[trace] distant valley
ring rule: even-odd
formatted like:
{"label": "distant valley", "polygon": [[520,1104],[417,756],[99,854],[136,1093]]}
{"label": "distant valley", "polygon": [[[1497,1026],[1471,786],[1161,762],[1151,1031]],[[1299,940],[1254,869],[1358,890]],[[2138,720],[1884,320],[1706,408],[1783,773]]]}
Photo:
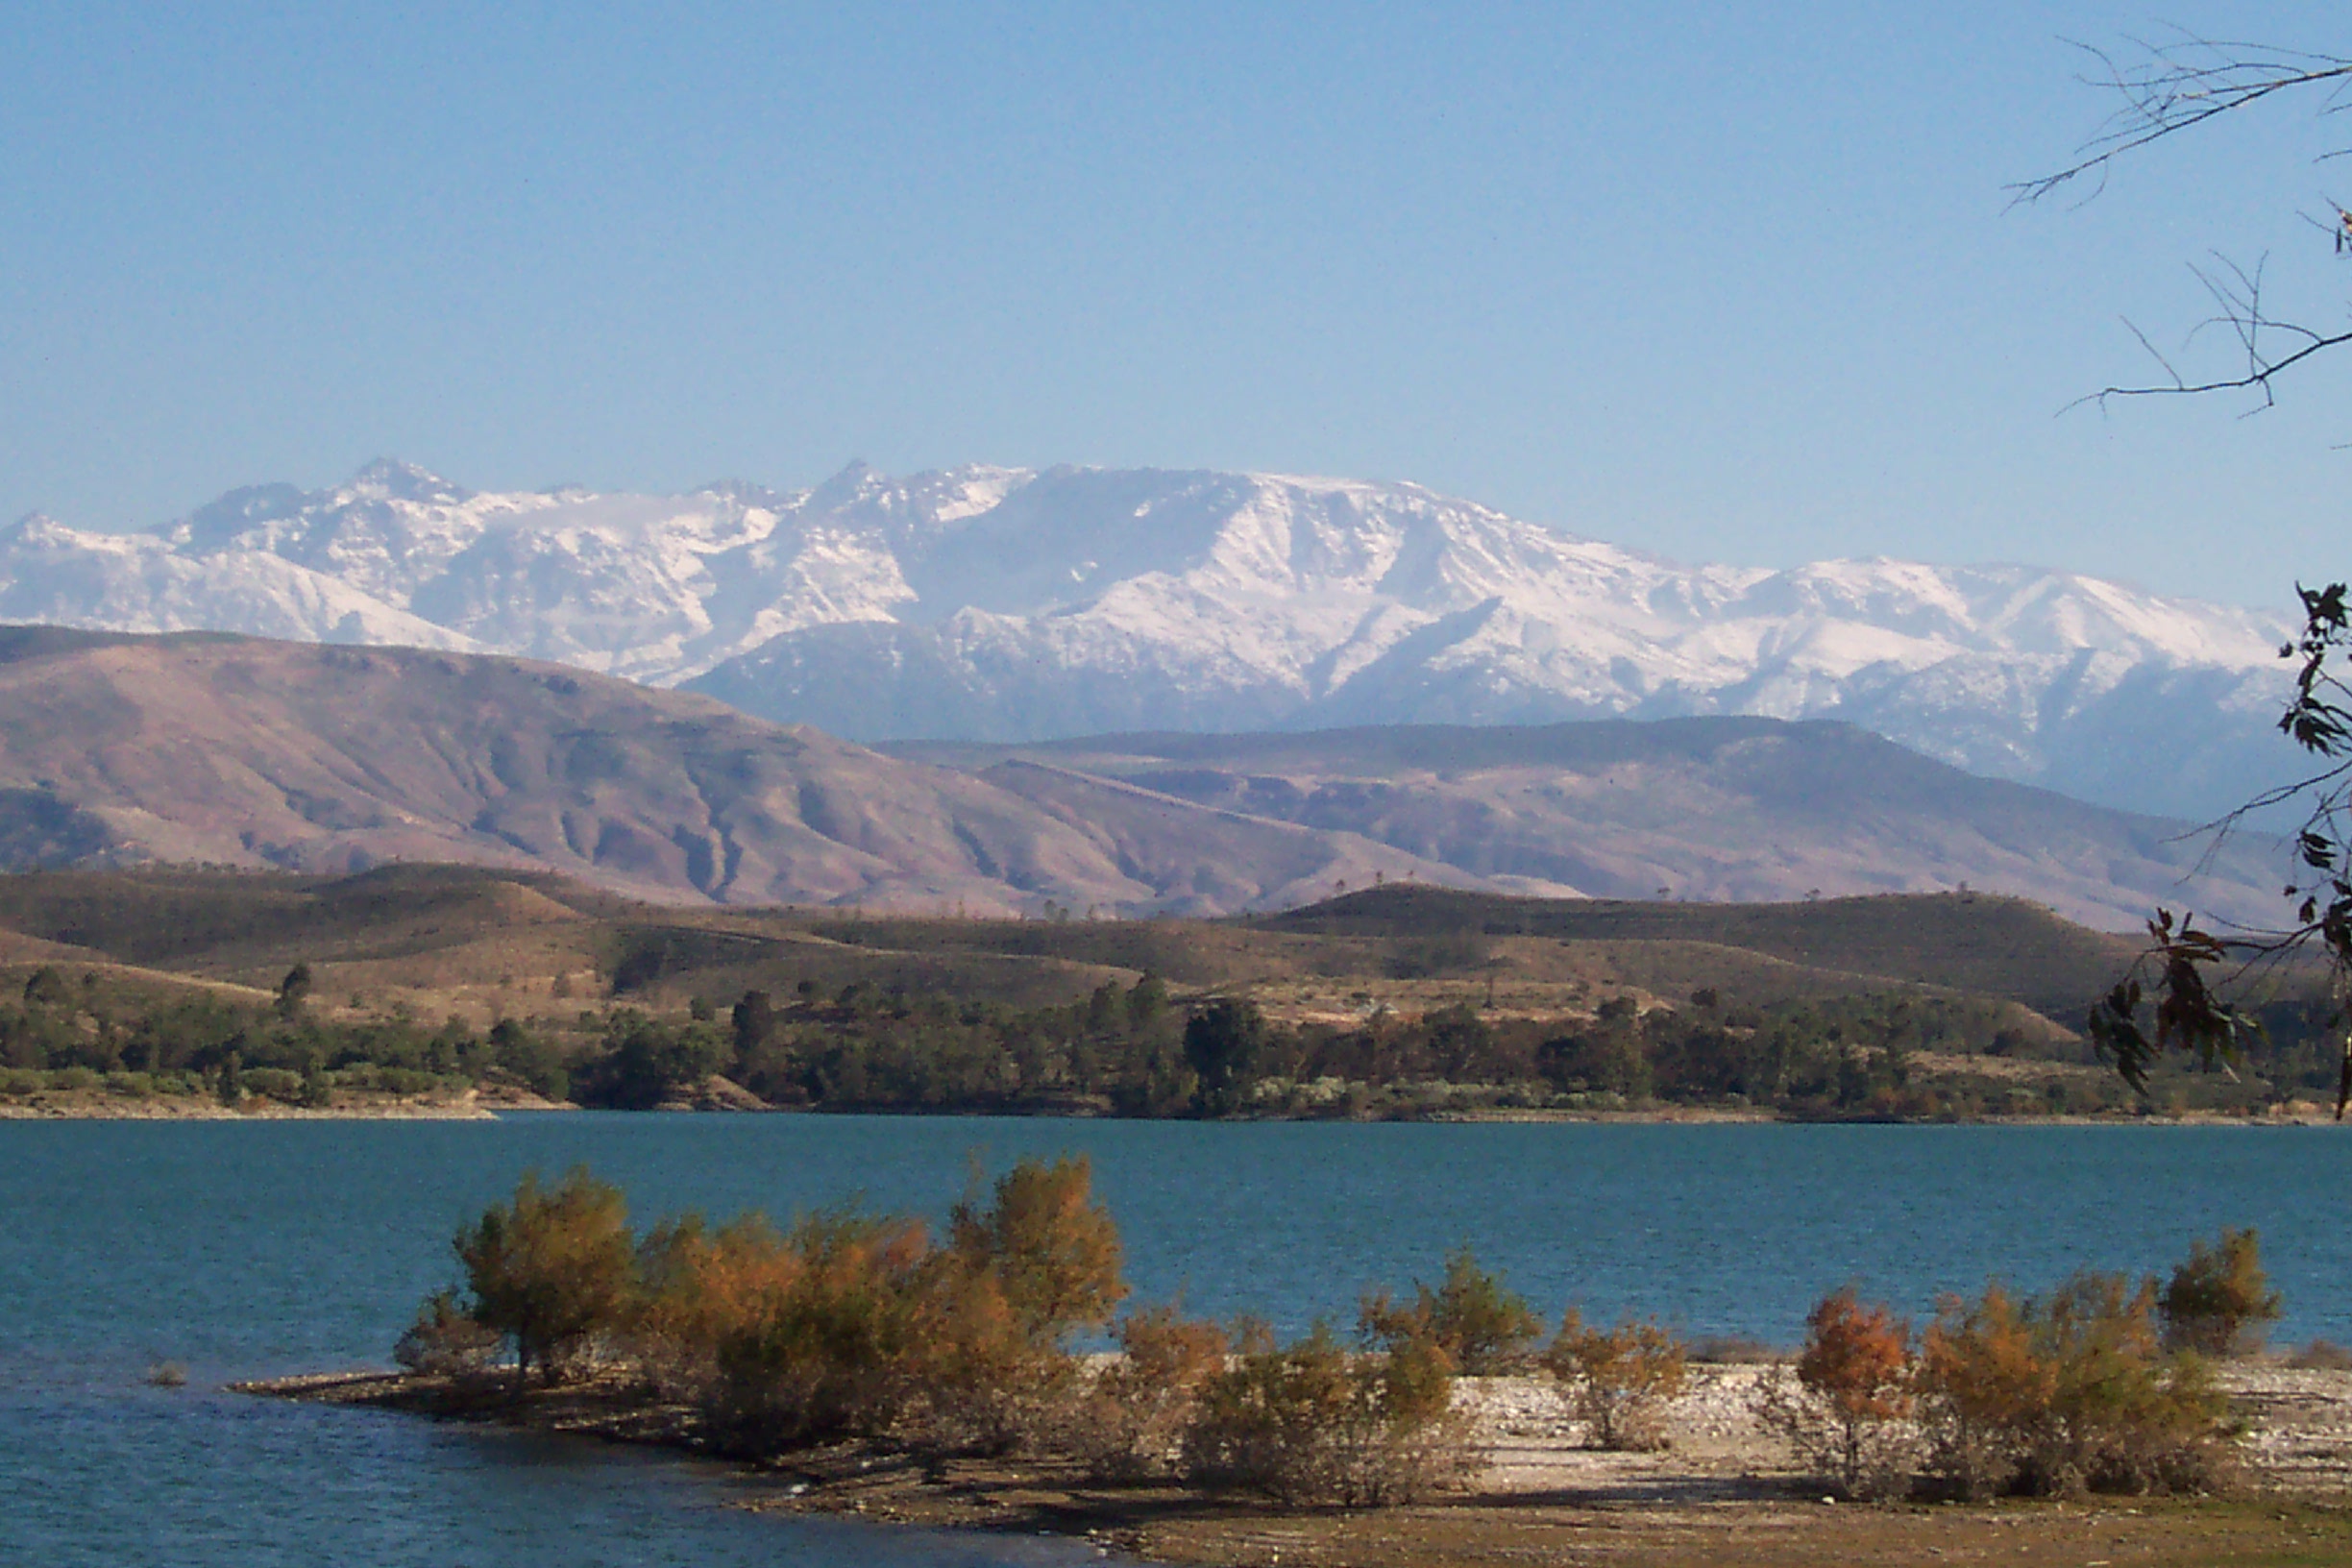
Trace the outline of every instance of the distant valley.
{"label": "distant valley", "polygon": [[859,742],[927,739],[1030,742],[1131,730],[1311,730],[1377,723],[1543,724],[1571,720],[1734,715],[1844,721],[1965,769],[2144,812],[2206,819],[2294,772],[2296,758],[2270,727],[2284,690],[2282,616],[2148,595],[2110,581],[2019,566],[1944,567],[1881,560],[1828,561],[1786,570],[1676,564],[1404,483],[1231,473],[972,467],[896,479],[858,466],[809,491],[726,482],[678,496],[472,491],[423,470],[387,461],[321,491],[271,484],[238,490],[146,534],[100,534],[34,516],[0,530],[0,619],[124,631],[223,630],[310,642],[523,654],[659,686],[687,686],[777,723],[805,723]]}
{"label": "distant valley", "polygon": [[1060,779],[1119,782],[1219,811],[1361,837],[1470,876],[1493,890],[1612,898],[1770,902],[1822,895],[1978,889],[2023,894],[2094,927],[2135,927],[2157,902],[2261,925],[2279,918],[2277,842],[2259,835],[2233,836],[2208,860],[2212,840],[2186,823],[2094,807],[2044,790],[1976,777],[1844,723],[1725,718],[1519,726],[1389,725],[1290,735],[1128,735],[1018,746],[899,742],[881,748],[896,756],[953,766],[1044,801]]}

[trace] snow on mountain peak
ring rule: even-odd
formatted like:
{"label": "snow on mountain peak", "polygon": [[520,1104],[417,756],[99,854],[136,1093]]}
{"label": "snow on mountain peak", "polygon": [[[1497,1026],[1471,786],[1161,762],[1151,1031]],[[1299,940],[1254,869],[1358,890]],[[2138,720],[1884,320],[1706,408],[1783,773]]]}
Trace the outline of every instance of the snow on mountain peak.
{"label": "snow on mountain peak", "polygon": [[389,457],[380,457],[362,467],[338,489],[355,499],[446,504],[458,504],[469,499],[470,493],[433,473],[416,465]]}
{"label": "snow on mountain peak", "polygon": [[[147,536],[93,535],[30,517],[0,535],[0,615],[120,629],[221,628],[317,640],[398,641],[524,653],[661,684],[689,683],[760,713],[865,739],[923,735],[1021,740],[1125,728],[1237,728],[1409,721],[1506,722],[1707,713],[1845,717],[1951,762],[2143,807],[2202,811],[2243,782],[2244,759],[2271,756],[2250,731],[2279,690],[2282,616],[2151,596],[2113,582],[2017,566],[1944,567],[1878,558],[1829,560],[1783,570],[1677,564],[1405,483],[1269,473],[968,467],[894,479],[859,461],[804,493],[726,480],[679,496],[469,491],[421,467],[382,458],[324,491],[271,484],[234,491]],[[2210,755],[2177,737],[2210,732]]]}

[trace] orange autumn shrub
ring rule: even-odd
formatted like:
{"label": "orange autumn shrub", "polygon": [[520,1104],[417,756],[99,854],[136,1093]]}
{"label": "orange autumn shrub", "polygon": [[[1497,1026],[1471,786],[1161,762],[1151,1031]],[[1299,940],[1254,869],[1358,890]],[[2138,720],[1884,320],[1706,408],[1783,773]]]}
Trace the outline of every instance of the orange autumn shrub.
{"label": "orange autumn shrub", "polygon": [[935,1456],[952,1453],[1007,1454],[1025,1446],[1049,1428],[1072,1393],[1078,1372],[1075,1361],[1056,1339],[1039,1333],[999,1276],[948,1248],[933,1257],[923,1274],[907,1364],[916,1397],[899,1434],[918,1448]]}
{"label": "orange autumn shrub", "polygon": [[2007,1491],[2046,1494],[2204,1491],[2227,1480],[2230,1457],[2224,1406],[2200,1357],[2166,1350],[2156,1320],[2157,1289],[2152,1279],[2134,1286],[2120,1276],[2084,1272],[2047,1295],[2020,1304],[1995,1285],[1974,1302],[1948,1297],[1925,1339],[1918,1383],[1933,1469],[1951,1490],[1970,1497]]}
{"label": "orange autumn shrub", "polygon": [[970,1195],[955,1209],[950,1220],[950,1247],[967,1268],[992,1276],[1007,1305],[1031,1334],[1059,1345],[1076,1329],[1104,1325],[1129,1291],[1121,1276],[1122,1243],[1107,1209],[1092,1195],[1090,1161],[1080,1156],[1047,1163],[1024,1159],[998,1180],[985,1208]]}
{"label": "orange autumn shrub", "polygon": [[1183,1436],[1193,1416],[1201,1387],[1226,1368],[1230,1347],[1229,1335],[1215,1323],[1182,1318],[1173,1304],[1130,1311],[1116,1326],[1119,1356],[1101,1368],[1071,1411],[1066,1443],[1095,1480],[1116,1482],[1138,1482],[1171,1473],[1179,1458]]}
{"label": "orange autumn shrub", "polygon": [[1304,1337],[1283,1347],[1262,1327],[1244,1327],[1239,1356],[1202,1384],[1183,1443],[1183,1473],[1195,1483],[1258,1491],[1286,1503],[1381,1506],[1411,1500],[1459,1478],[1471,1464],[1466,1424],[1452,1408],[1453,1369],[1443,1351],[1427,1340],[1408,1341],[1383,1353],[1351,1354],[1324,1322]]}
{"label": "orange autumn shrub", "polygon": [[936,1246],[920,1222],[839,1209],[801,1219],[788,1235],[752,1216],[713,1231],[692,1216],[659,1227],[639,1250],[631,1337],[649,1382],[698,1408],[720,1447],[760,1455],[845,1436],[893,1437],[930,1452],[1007,1451],[1035,1430],[1074,1383],[1068,1336],[1102,1320],[1124,1294],[1117,1232],[1090,1190],[1090,1170],[1082,1161],[1022,1162],[997,1181],[987,1202],[971,1196],[952,1213],[946,1244]]}
{"label": "orange autumn shrub", "polygon": [[721,1447],[756,1455],[845,1435],[879,1435],[891,1430],[913,1393],[921,1271],[931,1250],[919,1224],[838,1211],[804,1219],[786,1237],[759,1218],[743,1219],[712,1233],[691,1218],[655,1234],[645,1248],[646,1286],[636,1334],[648,1365],[700,1409]]}
{"label": "orange autumn shrub", "polygon": [[2057,1390],[2057,1367],[2042,1354],[2022,1305],[1995,1282],[1973,1302],[1948,1295],[1923,1338],[1918,1385],[1923,1397],[1931,1468],[1961,1497],[1974,1499],[2006,1487],[2019,1473],[2021,1445],[2054,1404]]}
{"label": "orange autumn shrub", "polygon": [[1851,1286],[1822,1298],[1807,1315],[1807,1337],[1796,1364],[1793,1383],[1784,1375],[1767,1384],[1761,1410],[1767,1425],[1783,1433],[1805,1463],[1819,1469],[1849,1496],[1887,1495],[1904,1488],[1909,1479],[1912,1353],[1910,1327],[1883,1304],[1864,1305]]}
{"label": "orange autumn shrub", "polygon": [[1122,1277],[1123,1248],[1114,1221],[1092,1191],[1090,1162],[1083,1156],[1047,1162],[1025,1159],[997,1180],[985,1204],[969,1193],[951,1214],[948,1245],[931,1262],[922,1311],[919,1377],[925,1419],[919,1436],[933,1448],[1007,1453],[1066,1423],[1068,1406],[1080,1394],[1069,1340],[1079,1329],[1102,1327],[1129,1290]]}
{"label": "orange autumn shrub", "polygon": [[1587,1328],[1573,1307],[1565,1314],[1558,1334],[1540,1359],[1543,1367],[1568,1389],[1571,1403],[1587,1427],[1593,1446],[1605,1450],[1653,1451],[1670,1446],[1664,1419],[1664,1406],[1682,1390],[1687,1376],[1688,1346],[1658,1324],[1626,1319],[1613,1329]]}

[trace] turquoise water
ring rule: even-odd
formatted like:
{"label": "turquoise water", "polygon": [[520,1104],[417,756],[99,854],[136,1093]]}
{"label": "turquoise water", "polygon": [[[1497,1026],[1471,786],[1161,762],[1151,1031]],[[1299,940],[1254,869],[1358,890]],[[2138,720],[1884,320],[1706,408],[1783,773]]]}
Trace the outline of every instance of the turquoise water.
{"label": "turquoise water", "polygon": [[[2280,1336],[2352,1338],[2352,1248],[2340,1201],[2352,1171],[2352,1142],[2333,1129],[1189,1124],[945,1118],[721,1117],[556,1115],[485,1123],[0,1123],[0,1560],[40,1563],[502,1565],[1057,1563],[1092,1556],[1072,1543],[960,1538],[750,1517],[722,1506],[737,1483],[723,1472],[606,1449],[242,1398],[218,1391],[234,1378],[380,1363],[420,1295],[450,1279],[448,1236],[533,1165],[552,1173],[580,1161],[625,1188],[642,1221],[682,1208],[788,1213],[862,1192],[873,1206],[939,1213],[977,1158],[995,1167],[1022,1153],[1086,1150],[1126,1236],[1138,1290],[1214,1314],[1251,1310],[1296,1328],[1321,1312],[1346,1316],[1362,1287],[1434,1275],[1448,1247],[1466,1240],[1547,1312],[1655,1313],[1689,1332],[1792,1340],[1811,1299],[1849,1280],[1923,1314],[1937,1290],[1971,1287],[1996,1272],[2030,1287],[2077,1267],[2153,1270],[2222,1224],[2257,1224],[2290,1313]],[[145,1368],[166,1359],[190,1369],[187,1389],[147,1388]]]}

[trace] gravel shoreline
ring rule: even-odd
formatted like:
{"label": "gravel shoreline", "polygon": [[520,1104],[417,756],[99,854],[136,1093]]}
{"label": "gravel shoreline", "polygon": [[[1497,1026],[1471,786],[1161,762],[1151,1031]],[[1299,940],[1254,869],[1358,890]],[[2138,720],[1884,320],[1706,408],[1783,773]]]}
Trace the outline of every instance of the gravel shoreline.
{"label": "gravel shoreline", "polygon": [[[1457,1398],[1472,1417],[1484,1462],[1465,1491],[1409,1507],[1378,1509],[1295,1508],[1172,1485],[1098,1486],[1060,1461],[960,1460],[928,1465],[875,1444],[844,1444],[746,1468],[738,1503],[756,1511],[846,1516],[881,1523],[1083,1535],[1108,1553],[1212,1568],[1518,1562],[1753,1565],[1948,1560],[1993,1556],[2027,1566],[2098,1562],[2197,1565],[2234,1560],[2352,1562],[2352,1374],[2245,1361],[2225,1366],[2218,1377],[2246,1431],[2247,1484],[2234,1499],[2011,1502],[1983,1506],[1830,1505],[1754,1416],[1754,1396],[1770,1365],[1700,1363],[1667,1413],[1672,1448],[1649,1455],[1594,1451],[1556,1387],[1532,1376],[1461,1380]],[[454,1398],[447,1382],[395,1374],[308,1376],[236,1385],[253,1394],[429,1414],[697,1452],[696,1419],[687,1408],[651,1402],[618,1378],[532,1392],[519,1404],[498,1389]],[[2310,1543],[2311,1555],[2273,1555],[2289,1543]]]}

